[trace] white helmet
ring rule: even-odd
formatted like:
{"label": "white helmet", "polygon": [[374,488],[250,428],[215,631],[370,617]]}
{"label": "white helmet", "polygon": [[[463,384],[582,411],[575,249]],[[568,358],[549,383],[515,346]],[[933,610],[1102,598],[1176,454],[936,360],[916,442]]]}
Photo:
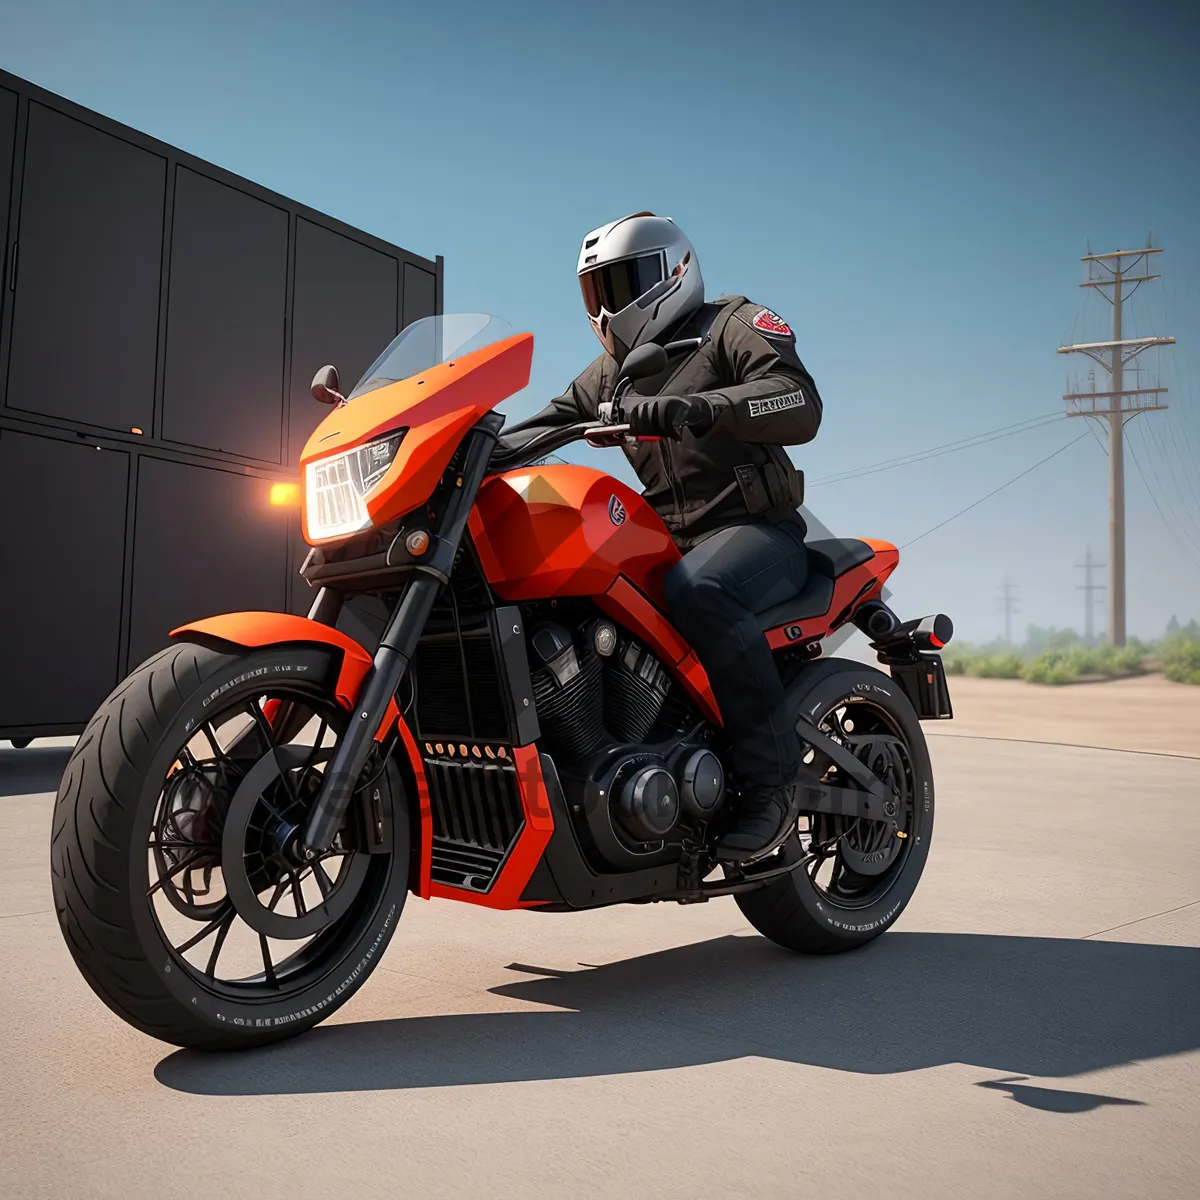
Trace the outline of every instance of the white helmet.
{"label": "white helmet", "polygon": [[585,235],[577,270],[589,319],[600,342],[619,362],[636,346],[643,345],[704,303],[704,286],[693,246],[671,220],[644,211],[612,222]]}

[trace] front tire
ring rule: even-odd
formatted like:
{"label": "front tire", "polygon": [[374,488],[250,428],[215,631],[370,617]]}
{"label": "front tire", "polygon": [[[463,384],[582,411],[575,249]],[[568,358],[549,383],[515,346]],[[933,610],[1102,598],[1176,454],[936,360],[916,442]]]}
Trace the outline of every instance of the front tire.
{"label": "front tire", "polygon": [[[69,760],[55,800],[51,855],[54,902],[63,935],[79,969],[98,996],[118,1015],[145,1034],[176,1045],[211,1050],[242,1048],[286,1038],[317,1024],[349,999],[378,962],[398,922],[408,890],[409,829],[399,773],[393,761],[372,769],[379,802],[392,814],[390,853],[367,854],[347,834],[321,871],[299,863],[285,838],[319,787],[320,771],[332,750],[322,748],[346,718],[332,701],[338,658],[325,648],[297,646],[236,653],[179,643],[157,654],[129,676],[93,716]],[[310,741],[281,746],[266,713],[283,713],[269,701],[312,710]],[[235,952],[242,957],[229,969],[221,961]],[[248,920],[245,947],[234,937]]]}
{"label": "front tire", "polygon": [[891,677],[875,669],[844,660],[831,659],[805,668],[788,691],[794,711],[806,713],[818,727],[852,745],[868,745],[884,750],[873,761],[887,761],[902,794],[900,838],[847,818],[800,819],[802,826],[784,852],[794,851],[796,840],[805,854],[812,856],[814,846],[834,846],[815,871],[811,857],[785,877],[754,891],[735,896],[743,915],[758,932],[785,948],[808,954],[832,954],[854,949],[878,937],[897,920],[915,891],[927,859],[934,820],[933,772],[920,722],[908,698]]}

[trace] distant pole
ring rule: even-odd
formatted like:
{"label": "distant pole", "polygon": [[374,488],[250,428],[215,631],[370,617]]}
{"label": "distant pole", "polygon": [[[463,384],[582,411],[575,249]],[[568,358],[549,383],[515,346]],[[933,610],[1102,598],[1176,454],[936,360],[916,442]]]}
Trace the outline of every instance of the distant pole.
{"label": "distant pole", "polygon": [[1006,580],[1000,587],[1001,595],[1001,605],[1005,619],[1005,643],[1012,646],[1012,616],[1019,611],[1018,602],[1014,594],[1018,586]]}
{"label": "distant pole", "polygon": [[1109,594],[1109,643],[1114,646],[1124,646],[1126,636],[1125,595],[1125,519],[1123,441],[1124,412],[1122,407],[1124,394],[1124,366],[1123,349],[1120,345],[1123,335],[1123,271],[1118,257],[1112,283],[1113,328],[1110,371],[1113,399],[1110,403],[1109,421],[1110,497]]}
{"label": "distant pole", "polygon": [[1108,420],[1109,428],[1110,489],[1108,638],[1111,645],[1124,646],[1126,641],[1126,565],[1123,442],[1123,423],[1142,412],[1164,410],[1167,406],[1156,400],[1168,390],[1163,387],[1124,389],[1124,366],[1149,347],[1174,344],[1172,337],[1123,338],[1123,303],[1133,294],[1124,290],[1126,284],[1134,284],[1134,291],[1144,282],[1161,278],[1154,274],[1131,275],[1149,256],[1163,251],[1148,244],[1143,250],[1084,256],[1081,261],[1088,263],[1088,279],[1079,286],[1096,288],[1113,306],[1112,341],[1059,347],[1058,353],[1085,353],[1109,372],[1111,378],[1110,391],[1085,393],[1067,393],[1068,415]]}
{"label": "distant pole", "polygon": [[1093,593],[1105,590],[1104,585],[1093,583],[1092,574],[1093,570],[1103,568],[1106,564],[1093,562],[1090,547],[1088,545],[1084,561],[1075,565],[1085,571],[1085,584],[1079,585],[1077,589],[1085,592],[1085,640],[1089,645],[1094,643]]}

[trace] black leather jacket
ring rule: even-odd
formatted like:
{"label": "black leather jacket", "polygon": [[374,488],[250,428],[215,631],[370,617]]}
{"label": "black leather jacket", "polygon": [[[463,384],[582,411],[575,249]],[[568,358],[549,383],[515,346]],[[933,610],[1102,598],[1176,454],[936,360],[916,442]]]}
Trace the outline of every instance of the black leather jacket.
{"label": "black leather jacket", "polygon": [[[655,508],[681,548],[686,550],[722,528],[751,521],[801,520],[796,512],[803,499],[803,479],[782,447],[806,443],[816,435],[823,407],[813,380],[797,356],[794,333],[774,313],[741,297],[723,297],[706,305],[657,340],[669,350],[669,368],[657,378],[639,381],[623,400],[626,408],[640,396],[703,396],[712,404],[716,419],[710,430],[698,435],[686,429],[681,439],[639,443],[624,450],[644,487],[644,498]],[[611,400],[619,366],[607,352],[595,360],[560,396],[536,415],[505,432],[501,443],[517,449],[543,430],[598,418],[598,406]],[[673,351],[670,343],[685,343]]]}

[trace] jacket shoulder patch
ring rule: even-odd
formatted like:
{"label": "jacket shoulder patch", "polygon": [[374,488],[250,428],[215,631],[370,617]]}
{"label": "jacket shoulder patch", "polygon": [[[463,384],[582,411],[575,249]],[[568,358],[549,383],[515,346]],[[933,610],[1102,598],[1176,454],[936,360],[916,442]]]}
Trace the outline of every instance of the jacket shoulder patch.
{"label": "jacket shoulder patch", "polygon": [[790,326],[777,314],[770,309],[762,308],[757,313],[750,323],[754,329],[771,336],[793,338],[794,333]]}

